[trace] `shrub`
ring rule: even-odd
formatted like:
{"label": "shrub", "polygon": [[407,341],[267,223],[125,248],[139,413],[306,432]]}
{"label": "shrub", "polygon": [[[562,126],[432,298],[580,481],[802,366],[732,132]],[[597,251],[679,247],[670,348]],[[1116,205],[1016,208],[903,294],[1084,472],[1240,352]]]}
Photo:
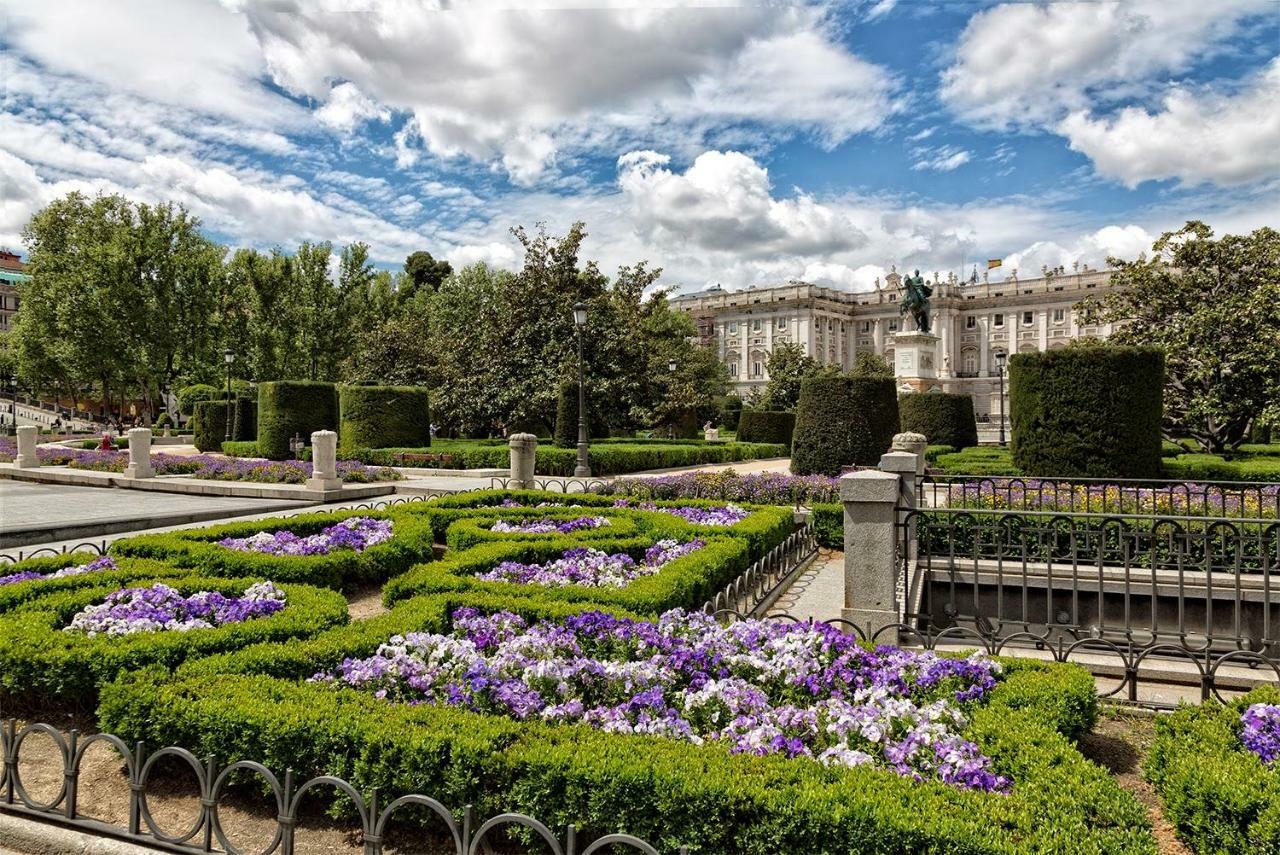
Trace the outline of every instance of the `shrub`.
{"label": "shrub", "polygon": [[257,402],[246,396],[240,396],[236,398],[235,405],[233,429],[233,441],[255,441],[257,434]]}
{"label": "shrub", "polygon": [[195,414],[195,406],[198,402],[216,399],[220,395],[221,389],[209,384],[193,384],[179,389],[176,396],[179,410],[184,415],[191,416]]}
{"label": "shrub", "polygon": [[[214,576],[253,576],[279,582],[296,582],[341,590],[350,590],[367,583],[383,581],[406,570],[413,565],[433,558],[433,534],[428,520],[418,515],[393,514],[383,511],[352,510],[299,515],[288,519],[274,518],[229,523],[217,526],[136,536],[115,541],[110,548],[112,554],[125,557],[149,558]],[[240,551],[218,545],[217,541],[226,538],[239,538],[286,529],[300,535],[315,534],[349,517],[368,517],[393,520],[393,537],[359,552],[348,549],[337,549],[325,555],[292,556]]]}
{"label": "shrub", "polygon": [[1267,768],[1258,757],[1245,749],[1239,740],[1241,713],[1252,703],[1280,703],[1280,689],[1268,684],[1226,705],[1211,700],[1198,707],[1183,707],[1173,714],[1156,719],[1156,736],[1142,770],[1161,798],[1165,815],[1195,852],[1231,855],[1280,852],[1280,771]]}
{"label": "shrub", "polygon": [[229,457],[252,458],[260,457],[258,450],[258,446],[256,441],[225,441],[221,443],[221,450],[223,454]]}
{"label": "shrub", "polygon": [[1141,347],[1098,346],[1072,347],[1040,353],[1015,354],[1009,364],[1013,464],[1028,475],[1059,477],[1105,477],[1158,478],[1161,474],[1161,423],[1163,411],[1164,357],[1160,349]]}
{"label": "shrub", "polygon": [[[47,594],[84,588],[126,583],[138,579],[159,579],[164,577],[193,575],[191,570],[176,567],[152,560],[115,558],[117,569],[100,571],[56,578],[42,578],[0,585],[0,614],[18,607]],[[50,557],[29,559],[0,567],[0,577],[27,572],[34,572],[46,577],[64,568],[91,563],[100,557],[89,553],[79,552]]]}
{"label": "shrub", "polygon": [[923,434],[931,444],[952,446],[954,451],[978,445],[977,429],[972,396],[965,394],[928,392],[924,393],[906,393],[899,397],[902,430]]}
{"label": "shrub", "polygon": [[259,384],[257,448],[262,456],[276,461],[289,458],[289,439],[299,434],[307,444],[313,431],[338,429],[338,394],[335,386],[330,383],[306,381],[276,381]]}
{"label": "shrub", "polygon": [[234,403],[228,404],[227,400],[207,400],[196,403],[193,425],[193,443],[200,452],[218,451],[226,439],[228,418],[234,409]]}
{"label": "shrub", "polygon": [[340,422],[339,434],[340,446],[344,453],[354,448],[426,447],[431,445],[429,402],[427,388],[408,386],[341,386],[339,390]]}
{"label": "shrub", "polygon": [[899,414],[894,380],[889,377],[813,377],[803,380],[797,411],[795,435],[793,440],[791,469],[794,474],[815,474],[838,475],[846,465],[874,465],[890,447],[894,434],[899,433]]}
{"label": "shrub", "polygon": [[1076,666],[1006,660],[1006,677],[972,717],[969,733],[1015,785],[1007,796],[913,781],[875,769],[828,767],[809,760],[732,754],[721,744],[696,745],[658,737],[606,733],[587,726],[521,721],[442,706],[388,703],[365,693],[297,681],[350,657],[367,656],[394,633],[449,631],[451,611],[464,604],[488,612],[513,606],[528,618],[568,616],[575,607],[534,600],[514,602],[469,594],[416,598],[377,618],[305,640],[252,647],[186,665],[173,681],[150,672],[120,679],[103,691],[100,724],[128,741],[182,745],[195,753],[261,759],[270,769],[341,776],[363,793],[377,786],[389,795],[418,790],[430,780],[434,796],[447,804],[473,804],[482,817],[513,810],[535,815],[554,828],[574,823],[590,832],[620,830],[654,842],[667,852],[684,843],[691,853],[730,855],[779,853],[962,852],[978,855],[1035,852],[1153,855],[1156,849],[1143,808],[1101,769],[1085,760],[1070,743],[1097,704],[1091,675]]}
{"label": "shrub", "polygon": [[927,445],[925,452],[925,457],[927,462],[936,462],[941,455],[948,454],[954,454],[958,451],[955,447],[947,445]]}
{"label": "shrub", "polygon": [[795,413],[779,411],[744,409],[741,413],[737,434],[737,441],[776,443],[790,447],[795,427],[796,418]]}
{"label": "shrub", "polygon": [[155,423],[154,427],[159,429],[172,428],[174,425],[169,413],[167,411],[160,414]]}
{"label": "shrub", "polygon": [[1012,457],[1008,449],[999,447],[972,447],[960,452],[939,454],[934,462],[946,475],[966,475],[983,476],[1006,475],[1015,476],[1023,473],[1014,465]]}
{"label": "shrub", "polygon": [[[20,705],[52,703],[59,706],[92,707],[99,687],[119,674],[155,664],[171,669],[189,658],[257,643],[310,635],[347,623],[347,602],[338,593],[302,585],[283,585],[287,606],[275,614],[212,628],[96,637],[61,631],[76,613],[123,587],[118,582],[45,594],[0,617],[0,696]],[[216,591],[227,595],[240,594],[258,579],[170,577],[132,579],[127,587],[146,587],[159,581],[189,595],[198,591]]]}
{"label": "shrub", "polygon": [[737,432],[741,415],[744,410],[742,398],[736,395],[728,395],[722,401],[720,409],[720,427],[729,432]]}
{"label": "shrub", "polygon": [[[560,448],[576,448],[578,440],[578,424],[579,414],[578,385],[576,381],[566,381],[560,385],[558,394],[554,430],[554,444]],[[594,434],[608,435],[607,425],[594,406],[590,388],[586,388],[586,413],[588,438]]]}
{"label": "shrub", "polygon": [[811,521],[819,544],[822,548],[841,550],[845,549],[844,532],[843,505],[838,503],[821,503],[811,506]]}
{"label": "shrub", "polygon": [[1229,461],[1218,455],[1206,454],[1183,454],[1173,458],[1166,457],[1162,460],[1165,477],[1181,480],[1198,481],[1252,481],[1273,482],[1280,481],[1280,457],[1261,457],[1245,458]]}

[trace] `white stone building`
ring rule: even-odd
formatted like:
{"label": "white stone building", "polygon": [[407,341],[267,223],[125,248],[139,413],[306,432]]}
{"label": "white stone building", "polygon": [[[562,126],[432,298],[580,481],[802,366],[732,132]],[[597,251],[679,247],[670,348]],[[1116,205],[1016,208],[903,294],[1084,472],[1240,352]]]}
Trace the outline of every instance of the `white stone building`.
{"label": "white stone building", "polygon": [[[915,328],[909,316],[900,315],[901,276],[894,272],[872,292],[852,293],[800,282],[740,291],[714,288],[674,299],[672,304],[691,313],[703,342],[715,348],[729,369],[735,390],[743,396],[764,388],[768,379],[766,364],[770,353],[778,343],[795,342],[820,363],[850,368],[858,351],[869,351],[885,357],[903,379],[903,388],[921,388],[918,380],[912,384],[894,352],[894,335]],[[927,387],[973,395],[979,421],[991,423],[999,414],[997,355],[1054,349],[1076,338],[1108,336],[1111,326],[1083,326],[1074,307],[1082,298],[1110,287],[1110,272],[1086,268],[1048,270],[1035,279],[1020,279],[1015,269],[1005,282],[967,282],[931,275],[931,332],[937,336],[936,363]]]}

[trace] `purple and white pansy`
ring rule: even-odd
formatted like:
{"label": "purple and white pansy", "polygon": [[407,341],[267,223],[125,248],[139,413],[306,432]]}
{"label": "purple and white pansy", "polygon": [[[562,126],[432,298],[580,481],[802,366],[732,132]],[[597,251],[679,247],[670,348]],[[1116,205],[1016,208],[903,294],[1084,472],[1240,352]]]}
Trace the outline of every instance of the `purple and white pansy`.
{"label": "purple and white pansy", "polygon": [[638,561],[625,553],[608,553],[602,550],[582,547],[566,550],[557,558],[544,564],[528,564],[512,561],[502,562],[492,569],[476,576],[480,580],[542,585],[558,587],[573,585],[588,587],[624,587],[636,579],[656,574],[667,564],[704,546],[705,542],[697,539],[684,543],[671,539],[663,539],[647,549],[643,558]]}
{"label": "purple and white pansy", "polygon": [[286,606],[285,592],[269,581],[251,585],[240,596],[228,596],[215,591],[202,591],[189,595],[184,595],[170,586],[158,583],[149,587],[123,589],[109,594],[101,604],[88,606],[75,615],[64,632],[81,633],[91,638],[99,635],[116,636],[167,631],[185,631],[227,625],[274,614]]}
{"label": "purple and white pansy", "polygon": [[741,620],[724,625],[702,613],[668,612],[655,622],[635,621],[596,611],[532,625],[508,611],[486,616],[466,607],[454,612],[452,634],[412,633],[393,637],[369,658],[345,660],[334,672],[315,674],[312,681],[363,689],[389,701],[449,705],[518,719],[584,723],[612,733],[657,735],[698,744],[720,743],[735,753],[809,758],[828,765],[880,767],[919,781],[939,781],[965,788],[1005,793],[1011,780],[996,773],[977,745],[963,736],[967,706],[983,701],[1001,675],[999,664],[979,654],[960,660],[884,646],[868,651],[854,637],[826,624]]}
{"label": "purple and white pansy", "polygon": [[73,565],[45,574],[33,571],[24,571],[0,577],[0,586],[34,580],[46,580],[70,577],[119,569],[111,556],[103,556],[88,563]]}
{"label": "purple and white pansy", "polygon": [[595,529],[610,526],[611,522],[608,518],[600,516],[585,516],[567,520],[535,519],[524,519],[513,522],[499,519],[493,523],[490,530],[496,533],[525,534],[570,534],[574,532]]}
{"label": "purple and white pansy", "polygon": [[338,549],[349,549],[360,552],[390,539],[393,531],[392,521],[365,517],[351,517],[326,528],[318,534],[302,536],[288,530],[266,531],[244,538],[225,538],[217,542],[221,546],[239,551],[276,555],[305,556],[326,555]]}
{"label": "purple and white pansy", "polygon": [[1280,704],[1257,703],[1249,706],[1241,716],[1241,741],[1246,748],[1261,759],[1264,764],[1275,767],[1280,759]]}

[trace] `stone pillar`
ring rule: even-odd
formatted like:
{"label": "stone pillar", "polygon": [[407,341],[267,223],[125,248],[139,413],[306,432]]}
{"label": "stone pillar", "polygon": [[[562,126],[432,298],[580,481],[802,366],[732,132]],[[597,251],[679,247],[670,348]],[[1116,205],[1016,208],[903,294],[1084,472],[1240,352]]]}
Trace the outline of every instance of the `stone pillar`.
{"label": "stone pillar", "polygon": [[925,462],[925,452],[928,443],[926,438],[923,434],[912,432],[905,432],[894,435],[891,446],[890,452],[900,452],[915,455],[917,459],[914,476],[920,476],[924,474]]}
{"label": "stone pillar", "polygon": [[509,487],[513,489],[534,489],[536,485],[534,480],[537,442],[537,437],[529,433],[516,433],[509,437],[510,480]]}
{"label": "stone pillar", "polygon": [[896,633],[880,631],[900,622],[900,608],[897,599],[897,563],[896,506],[899,495],[899,477],[888,473],[872,470],[861,470],[844,475],[839,479],[840,495],[844,510],[845,599],[842,617],[854,623],[877,643],[897,643]]}
{"label": "stone pillar", "polygon": [[128,432],[129,448],[129,463],[123,473],[125,478],[152,478],[155,474],[150,462],[150,451],[152,435],[149,427],[131,428]]}
{"label": "stone pillar", "polygon": [[13,462],[14,468],[34,468],[39,466],[37,454],[37,441],[39,428],[34,425],[23,425],[16,428],[17,438],[17,454]]}
{"label": "stone pillar", "polygon": [[311,433],[313,473],[306,483],[307,490],[329,491],[341,489],[342,483],[336,471],[336,454],[337,434],[333,431],[324,430]]}

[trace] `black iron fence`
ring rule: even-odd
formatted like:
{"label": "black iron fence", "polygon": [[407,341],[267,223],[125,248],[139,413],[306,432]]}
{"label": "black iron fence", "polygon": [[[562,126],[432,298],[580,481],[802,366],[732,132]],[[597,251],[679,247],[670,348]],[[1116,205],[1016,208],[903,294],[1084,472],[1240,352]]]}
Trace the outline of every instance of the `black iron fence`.
{"label": "black iron fence", "polygon": [[[607,486],[608,481],[598,478],[558,477],[534,478],[532,489],[552,492],[577,493],[599,492]],[[490,489],[521,489],[519,481],[508,477],[491,477],[490,482]]]}
{"label": "black iron fence", "polygon": [[[433,797],[411,793],[388,800],[376,788],[366,795],[341,778],[323,775],[298,783],[291,769],[279,776],[259,762],[242,760],[222,765],[214,757],[198,758],[185,748],[170,746],[151,751],[140,741],[131,748],[120,737],[105,733],[83,735],[74,730],[65,734],[48,723],[31,723],[20,728],[15,720],[8,719],[0,730],[0,750],[5,762],[0,774],[0,812],[40,819],[88,832],[110,836],[179,853],[244,853],[229,840],[220,812],[236,781],[247,775],[259,777],[269,789],[259,812],[274,819],[274,831],[266,847],[252,850],[257,855],[292,855],[306,797],[326,793],[346,800],[361,837],[364,855],[381,855],[390,825],[414,806],[429,811],[436,833],[420,830],[418,834],[435,845],[435,851],[467,855],[489,853],[509,829],[543,845],[553,855],[586,855],[629,852],[659,855],[659,849],[641,839],[624,833],[605,834],[589,841],[579,840],[578,830],[570,824],[562,837],[536,818],[520,813],[502,813],[480,821],[470,804],[455,812]],[[127,820],[120,826],[82,814],[79,802],[82,768],[87,749],[102,742],[118,753],[125,773],[121,785],[129,789]],[[169,757],[190,768],[197,791],[198,813],[189,826],[178,833],[164,829],[153,814],[147,796],[159,762]],[[22,747],[36,733],[51,739],[59,756],[61,784],[55,795],[43,801],[33,798],[22,781]]]}
{"label": "black iron fence", "polygon": [[985,507],[1011,510],[1143,514],[1222,517],[1280,518],[1280,483],[1076,478],[1036,478],[1005,476],[971,476],[925,475],[916,481],[919,504],[931,507]]}
{"label": "black iron fence", "polygon": [[[1032,647],[1060,658],[1091,659],[1105,673],[1109,669],[1123,678],[1112,693],[1135,695],[1139,666],[1154,668],[1157,659],[1166,675],[1182,670],[1185,678],[1200,682],[1206,698],[1235,666],[1280,678],[1280,521],[1270,520],[939,508],[911,509],[900,508],[899,529],[903,636],[926,645],[976,643],[994,653]],[[1251,682],[1247,675],[1237,674],[1241,685]]]}
{"label": "black iron fence", "polygon": [[791,583],[817,555],[818,545],[814,527],[806,524],[757,561],[704,604],[703,611],[708,614],[729,613],[753,617],[765,614]]}

